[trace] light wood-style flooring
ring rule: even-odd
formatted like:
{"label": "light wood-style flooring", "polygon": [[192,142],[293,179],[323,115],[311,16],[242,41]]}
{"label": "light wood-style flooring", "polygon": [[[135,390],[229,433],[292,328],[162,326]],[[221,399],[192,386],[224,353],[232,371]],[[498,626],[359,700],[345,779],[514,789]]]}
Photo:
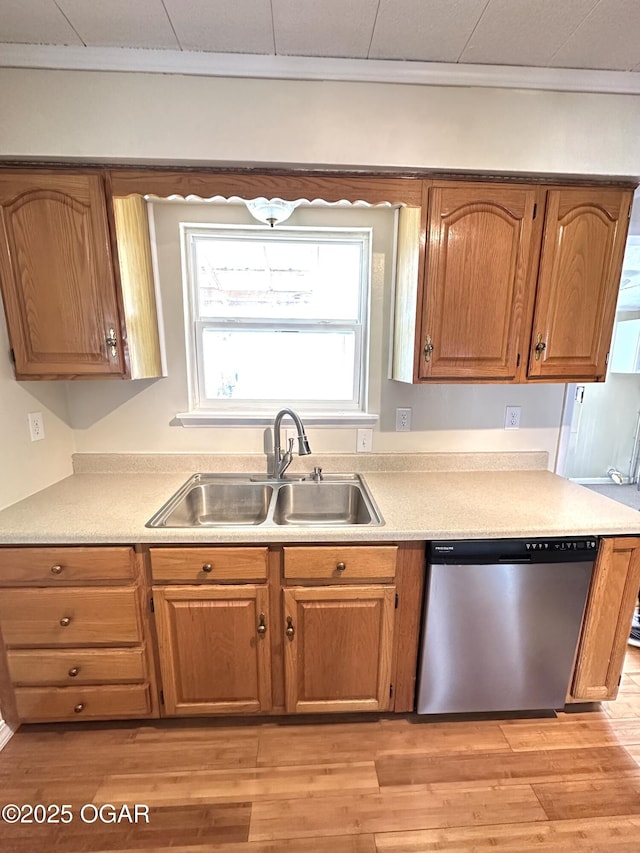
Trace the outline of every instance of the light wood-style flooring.
{"label": "light wood-style flooring", "polygon": [[[479,853],[538,851],[637,851],[640,845],[640,650],[629,648],[619,701],[589,710],[537,718],[430,721],[412,716],[318,722],[314,720],[199,720],[23,727],[0,754],[0,803],[71,804],[75,818],[69,825],[0,825],[1,853],[63,853],[151,851],[163,853],[408,853],[475,851]],[[78,817],[82,804],[149,804],[150,823],[84,824]]]}

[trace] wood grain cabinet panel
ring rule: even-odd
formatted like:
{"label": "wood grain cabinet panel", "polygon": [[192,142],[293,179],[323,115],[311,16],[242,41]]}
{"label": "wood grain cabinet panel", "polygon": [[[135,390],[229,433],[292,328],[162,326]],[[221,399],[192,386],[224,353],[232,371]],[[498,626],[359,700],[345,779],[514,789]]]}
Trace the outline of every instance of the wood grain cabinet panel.
{"label": "wood grain cabinet panel", "polygon": [[104,588],[37,589],[5,589],[0,596],[0,622],[5,643],[9,647],[113,645],[134,645],[142,642],[135,588]]}
{"label": "wood grain cabinet panel", "polygon": [[534,222],[535,206],[542,196],[539,188],[490,184],[435,182],[430,189],[426,281],[422,335],[423,352],[420,361],[420,377],[427,379],[481,379],[514,380],[519,366],[519,356],[526,345],[532,253],[537,247],[538,231]]}
{"label": "wood grain cabinet panel", "polygon": [[[120,374],[124,373],[118,309],[103,181],[98,173],[0,173],[0,215],[3,219],[0,246],[0,274],[11,342],[15,357],[16,377],[22,379],[54,374]],[[112,349],[106,342],[111,328],[117,335],[117,343]]]}
{"label": "wood grain cabinet panel", "polygon": [[391,707],[391,670],[392,666],[395,604],[395,586],[378,585],[353,587],[295,587],[284,590],[285,642],[285,680],[286,708],[289,713],[368,711],[385,711]]}
{"label": "wood grain cabinet panel", "polygon": [[604,188],[566,188],[549,190],[545,220],[544,238],[540,268],[528,372],[529,377],[562,380],[604,380],[613,324],[628,222],[628,214],[633,195],[631,190]]}
{"label": "wood grain cabinet panel", "polygon": [[633,613],[640,586],[640,538],[635,537],[603,538],[599,550],[587,603],[570,698],[574,701],[597,701],[615,699],[617,695]]}
{"label": "wood grain cabinet panel", "polygon": [[17,687],[15,693],[18,713],[22,722],[73,721],[81,721],[87,719],[125,719],[149,716],[151,705],[148,685],[139,685],[114,685],[87,687]]}
{"label": "wood grain cabinet panel", "polygon": [[288,579],[307,579],[339,581],[347,583],[364,580],[393,580],[396,570],[396,562],[398,549],[396,545],[364,546],[296,546],[284,548],[284,576]]}
{"label": "wood grain cabinet panel", "polygon": [[107,193],[106,174],[97,170],[57,171],[50,170],[0,171],[0,281],[17,379],[142,378],[163,376],[163,370],[146,203],[140,195],[116,200]]}
{"label": "wood grain cabinet panel", "polygon": [[10,677],[15,686],[41,686],[45,685],[68,686],[76,686],[80,684],[125,683],[144,682],[146,675],[144,648],[122,649],[79,649],[15,649],[8,651],[7,655]]}
{"label": "wood grain cabinet panel", "polygon": [[154,587],[153,595],[166,714],[173,715],[268,712],[271,707],[270,631],[268,588],[264,586],[246,584],[241,586],[202,586]]}
{"label": "wood grain cabinet panel", "polygon": [[186,547],[182,548],[150,548],[152,578],[157,582],[168,582],[175,581],[185,583],[193,582],[248,581],[266,580],[268,548],[260,547]]}
{"label": "wood grain cabinet panel", "polygon": [[627,187],[575,186],[439,180],[424,182],[423,218],[410,210],[400,217],[394,327],[393,378],[406,382],[453,381],[497,382],[556,381],[601,381],[605,376],[633,190]]}
{"label": "wood grain cabinet panel", "polygon": [[12,548],[0,548],[0,586],[31,584],[41,586],[64,586],[69,583],[79,584],[96,581],[132,581],[134,577],[134,554],[132,548],[120,547],[82,547]]}

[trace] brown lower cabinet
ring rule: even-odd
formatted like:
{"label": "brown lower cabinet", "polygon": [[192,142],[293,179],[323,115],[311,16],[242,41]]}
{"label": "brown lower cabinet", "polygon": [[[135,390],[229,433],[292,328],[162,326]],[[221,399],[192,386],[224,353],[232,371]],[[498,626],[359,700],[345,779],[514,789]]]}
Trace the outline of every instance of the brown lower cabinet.
{"label": "brown lower cabinet", "polygon": [[614,700],[618,692],[633,612],[640,586],[640,538],[636,537],[603,538],[600,546],[586,608],[569,701],[576,702]]}
{"label": "brown lower cabinet", "polygon": [[393,585],[377,586],[371,585],[359,587],[301,587],[284,590],[285,636],[285,675],[286,709],[288,713],[313,712],[388,711],[391,707],[391,670],[392,664],[396,589]]}
{"label": "brown lower cabinet", "polygon": [[0,548],[0,696],[3,711],[10,723],[126,719],[159,716],[158,695],[148,614],[142,602],[146,599],[141,557],[130,547],[70,547],[44,547]]}
{"label": "brown lower cabinet", "polygon": [[[10,723],[193,715],[373,712],[413,711],[425,561],[424,541],[381,545],[229,546],[112,549],[105,561],[106,548],[0,548],[0,698]],[[584,703],[616,698],[632,615],[640,584],[640,537],[604,537],[600,544],[567,701]],[[83,564],[89,580],[81,584]]]}
{"label": "brown lower cabinet", "polygon": [[272,709],[271,682],[269,604],[268,587],[245,583],[239,586],[200,586],[154,587],[153,594],[165,711],[169,715],[194,715],[224,713],[267,713]]}

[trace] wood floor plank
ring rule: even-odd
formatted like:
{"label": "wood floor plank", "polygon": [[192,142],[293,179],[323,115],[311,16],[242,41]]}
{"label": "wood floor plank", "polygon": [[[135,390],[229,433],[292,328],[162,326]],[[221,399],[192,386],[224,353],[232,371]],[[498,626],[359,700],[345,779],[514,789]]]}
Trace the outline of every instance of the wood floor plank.
{"label": "wood floor plank", "polygon": [[[257,765],[263,766],[373,760],[381,755],[392,754],[398,755],[427,754],[436,755],[470,751],[489,752],[498,751],[509,752],[510,748],[498,722],[481,722],[431,723],[418,721],[400,720],[394,725],[377,725],[357,724],[335,727],[327,725],[286,727],[261,730]],[[295,742],[295,749],[290,748]]]}
{"label": "wood floor plank", "polygon": [[602,816],[640,815],[640,776],[633,777],[628,776],[618,779],[608,779],[588,781],[569,781],[554,783],[533,784],[533,788],[545,812],[550,820],[564,820]]}
{"label": "wood floor plank", "polygon": [[[333,794],[379,793],[379,788],[375,765],[373,761],[305,766],[254,768],[230,770],[201,770],[184,773],[122,774],[108,776],[99,787],[94,798],[94,802],[125,803],[139,802],[154,805],[178,805],[202,802],[211,803],[287,799]],[[637,769],[634,761],[627,755],[628,761]]]}
{"label": "wood floor plank", "polygon": [[584,719],[573,722],[568,714],[564,720],[536,722],[522,722],[518,725],[503,725],[502,730],[507,741],[514,751],[526,750],[531,751],[557,749],[603,747],[607,746],[640,744],[640,719],[625,719],[613,721],[608,718],[597,719],[592,722]]}
{"label": "wood floor plank", "polygon": [[510,822],[545,820],[546,816],[530,786],[521,785],[467,788],[462,785],[456,787],[446,786],[446,790],[421,790],[417,792],[383,793],[377,795],[332,797],[294,800],[283,803],[279,801],[258,802],[253,805],[249,838],[251,842],[289,838],[316,838],[337,833],[341,835],[409,830],[451,826],[487,824]]}
{"label": "wood floor plank", "polygon": [[450,756],[440,756],[435,760],[430,756],[383,756],[375,762],[381,790],[395,789],[446,782],[453,783],[479,781],[489,784],[523,783],[603,778],[625,774],[638,774],[638,764],[622,746],[591,749],[571,749],[503,754],[485,753],[467,753]]}
{"label": "wood floor plank", "polygon": [[76,815],[72,823],[63,826],[41,825],[3,825],[2,853],[52,853],[56,851],[67,853],[86,853],[90,851],[101,850],[119,853],[124,849],[155,851],[159,846],[174,847],[177,842],[189,847],[190,842],[216,846],[228,842],[247,842],[251,805],[238,803],[232,805],[194,806],[175,808],[150,808],[148,823],[85,823]]}
{"label": "wood floor plank", "polygon": [[466,827],[408,832],[378,834],[375,838],[378,853],[471,853],[534,853],[571,853],[575,850],[593,853],[624,853],[636,850],[640,836],[640,819],[633,817],[615,817],[526,824],[512,824],[504,826],[478,827]]}
{"label": "wood floor plank", "polygon": [[[157,847],[153,848],[153,853],[376,853],[376,847],[374,837],[371,833],[365,835],[339,836],[329,836],[324,838],[304,839],[279,839],[275,841],[227,843],[217,844],[213,847],[209,844],[202,845],[198,844],[186,846]],[[117,853],[139,853],[139,848],[118,849]],[[92,848],[92,853],[114,853],[114,850],[97,850]]]}

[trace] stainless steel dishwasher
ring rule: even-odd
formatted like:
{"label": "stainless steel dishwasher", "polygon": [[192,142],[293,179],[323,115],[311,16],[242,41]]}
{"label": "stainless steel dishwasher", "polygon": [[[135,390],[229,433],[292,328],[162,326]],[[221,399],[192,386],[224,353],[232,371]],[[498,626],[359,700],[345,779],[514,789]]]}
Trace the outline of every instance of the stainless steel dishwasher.
{"label": "stainless steel dishwasher", "polygon": [[418,714],[556,709],[564,705],[598,545],[597,537],[441,541],[431,542],[422,631],[417,707]]}

